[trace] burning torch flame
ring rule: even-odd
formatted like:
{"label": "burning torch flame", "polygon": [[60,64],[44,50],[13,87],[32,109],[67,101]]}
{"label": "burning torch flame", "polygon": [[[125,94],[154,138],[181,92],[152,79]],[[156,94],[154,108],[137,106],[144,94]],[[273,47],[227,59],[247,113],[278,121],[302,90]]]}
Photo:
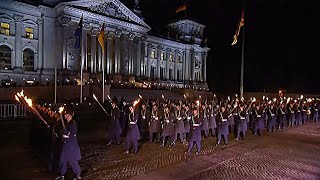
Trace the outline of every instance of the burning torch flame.
{"label": "burning torch flame", "polygon": [[17,95],[15,95],[15,99],[20,103],[20,101]]}
{"label": "burning torch flame", "polygon": [[199,99],[201,99],[201,96],[199,94]]}
{"label": "burning torch flame", "polygon": [[230,101],[230,96],[228,96],[228,100]]}
{"label": "burning torch flame", "polygon": [[201,105],[200,104],[200,101],[198,99],[196,102],[197,106]]}
{"label": "burning torch flame", "polygon": [[263,96],[263,100],[265,100],[265,96]]}
{"label": "burning torch flame", "polygon": [[304,96],[302,95],[301,94],[300,99],[303,99]]}
{"label": "burning torch flame", "polygon": [[32,102],[33,104],[32,99],[26,97],[26,101],[29,106],[32,107]]}
{"label": "burning torch flame", "polygon": [[20,93],[21,96],[24,97],[24,93],[23,88]]}
{"label": "burning torch flame", "polygon": [[256,98],[254,96],[252,102],[256,102]]}
{"label": "burning torch flame", "polygon": [[162,98],[165,99],[164,95],[161,95]]}
{"label": "burning torch flame", "polygon": [[135,100],[133,104],[133,108],[134,107],[139,103],[140,99],[136,100]]}
{"label": "burning torch flame", "polygon": [[244,97],[241,97],[241,101],[244,101]]}
{"label": "burning torch flame", "polygon": [[142,98],[142,97],[139,93],[139,98],[143,99]]}
{"label": "burning torch flame", "polygon": [[273,98],[273,101],[276,102],[278,100],[275,98]]}
{"label": "burning torch flame", "polygon": [[183,95],[185,99],[187,98],[185,94]]}
{"label": "burning torch flame", "polygon": [[62,113],[64,111],[64,107],[62,106],[60,107],[59,108],[59,113]]}

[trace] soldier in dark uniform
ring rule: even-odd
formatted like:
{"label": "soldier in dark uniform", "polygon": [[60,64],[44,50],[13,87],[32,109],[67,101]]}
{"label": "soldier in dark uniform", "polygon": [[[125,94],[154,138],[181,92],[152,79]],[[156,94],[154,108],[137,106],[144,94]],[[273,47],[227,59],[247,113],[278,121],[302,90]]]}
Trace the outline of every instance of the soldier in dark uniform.
{"label": "soldier in dark uniform", "polygon": [[203,133],[205,138],[208,136],[209,132],[209,128],[208,117],[209,117],[207,113],[206,104],[202,104],[200,112],[197,113],[200,113],[200,117],[202,122],[201,127],[201,129]]}
{"label": "soldier in dark uniform", "polygon": [[179,134],[180,140],[181,143],[185,143],[185,139],[184,132],[185,132],[183,119],[182,115],[183,115],[181,110],[181,106],[182,105],[178,104],[177,103],[176,108],[174,111],[175,120],[174,124],[175,122],[174,128],[175,126],[175,134],[174,139],[172,145],[174,145],[177,140]]}
{"label": "soldier in dark uniform", "polygon": [[139,123],[140,121],[140,126],[141,138],[143,139],[147,138],[148,124],[148,123],[150,119],[150,115],[146,104],[142,103],[142,105],[139,118],[140,119]]}
{"label": "soldier in dark uniform", "polygon": [[217,126],[216,121],[216,115],[217,113],[212,104],[209,104],[208,107],[208,111],[207,113],[209,117],[209,132],[211,129],[212,137],[216,136],[216,130]]}
{"label": "soldier in dark uniform", "polygon": [[218,141],[216,145],[217,147],[221,142],[221,138],[223,135],[225,144],[228,144],[228,132],[229,134],[228,127],[228,118],[230,115],[226,110],[224,106],[221,106],[221,111],[219,113],[219,117],[217,117],[217,123],[218,129],[217,127],[218,133]]}
{"label": "soldier in dark uniform", "polygon": [[161,140],[158,138],[160,138],[161,128],[160,115],[156,104],[154,104],[152,108],[150,120],[149,125],[149,142],[152,142],[153,140],[153,135],[156,134],[156,139],[157,141]]}
{"label": "soldier in dark uniform", "polygon": [[137,153],[138,149],[138,141],[140,138],[140,133],[138,128],[137,123],[139,116],[139,114],[136,114],[134,109],[134,105],[130,105],[129,108],[130,112],[129,117],[129,126],[128,131],[126,135],[126,141],[125,139],[126,149],[125,154],[129,154],[129,152],[132,145],[133,147],[134,153]]}
{"label": "soldier in dark uniform", "polygon": [[269,116],[268,121],[268,132],[273,132],[275,129],[277,114],[277,110],[274,104],[271,104],[270,108],[268,110],[269,115],[268,118]]}
{"label": "soldier in dark uniform", "polygon": [[120,144],[121,140],[121,136],[120,138],[121,133],[121,129],[119,120],[120,116],[120,111],[117,106],[116,102],[113,102],[111,103],[112,107],[110,115],[111,117],[110,121],[109,134],[109,141],[108,145],[111,145],[113,143]]}
{"label": "soldier in dark uniform", "polygon": [[162,142],[161,147],[164,147],[165,145],[166,139],[169,138],[172,142],[174,139],[174,126],[173,121],[174,115],[170,113],[169,108],[167,105],[164,110],[164,112],[162,124],[162,135],[161,133],[162,138]]}
{"label": "soldier in dark uniform", "polygon": [[289,118],[288,116],[289,120],[289,127],[293,127],[295,123],[295,115],[294,108],[292,103],[290,103],[288,107],[288,114]]}
{"label": "soldier in dark uniform", "polygon": [[296,124],[294,125],[301,125],[302,123],[302,115],[301,104],[300,103],[296,103],[294,107],[295,109],[295,114]]}
{"label": "soldier in dark uniform", "polygon": [[184,127],[185,133],[184,131],[186,139],[188,138],[189,140],[190,126],[192,114],[191,110],[190,112],[190,108],[187,104],[185,107],[184,116]]}
{"label": "soldier in dark uniform", "polygon": [[237,134],[236,141],[238,141],[240,137],[241,134],[242,136],[241,135],[242,140],[244,140],[244,136],[245,136],[247,121],[246,123],[246,112],[243,105],[240,105],[240,108],[238,113],[237,113],[238,115],[236,123],[237,125]]}
{"label": "soldier in dark uniform", "polygon": [[264,127],[264,121],[263,117],[264,111],[260,106],[259,103],[256,107],[255,112],[254,130],[254,135],[258,135],[260,136],[262,132],[262,130]]}
{"label": "soldier in dark uniform", "polygon": [[307,120],[307,116],[308,118],[307,114],[308,108],[306,104],[307,103],[303,103],[302,108],[302,124],[304,124]]}
{"label": "soldier in dark uniform", "polygon": [[189,139],[188,148],[188,149],[187,153],[191,153],[195,142],[197,149],[196,154],[198,155],[201,151],[201,126],[200,128],[202,121],[201,123],[201,119],[198,113],[198,110],[196,108],[193,110],[193,114],[191,122],[191,127],[190,131],[191,135]]}
{"label": "soldier in dark uniform", "polygon": [[286,115],[285,106],[284,104],[280,104],[279,110],[278,111],[279,125],[279,129],[283,129],[285,125],[286,119]]}
{"label": "soldier in dark uniform", "polygon": [[319,108],[317,102],[315,102],[312,107],[311,111],[313,116],[312,115],[313,121],[313,122],[317,122],[318,118],[318,110]]}
{"label": "soldier in dark uniform", "polygon": [[129,106],[128,106],[126,101],[123,99],[121,100],[120,115],[120,124],[123,138],[125,136],[127,131],[128,125],[128,120],[129,110]]}
{"label": "soldier in dark uniform", "polygon": [[73,172],[76,176],[75,180],[76,179],[81,179],[80,173],[81,173],[80,167],[78,163],[78,162],[81,158],[80,148],[79,148],[77,136],[78,127],[76,121],[73,120],[73,112],[69,109],[67,109],[66,114],[65,112],[64,117],[67,121],[66,127],[63,131],[62,135],[62,139],[63,143],[61,152],[60,157],[60,161],[59,165],[60,169],[60,176],[55,179],[64,179],[64,175],[66,174],[67,170],[67,165],[68,163],[71,167]]}

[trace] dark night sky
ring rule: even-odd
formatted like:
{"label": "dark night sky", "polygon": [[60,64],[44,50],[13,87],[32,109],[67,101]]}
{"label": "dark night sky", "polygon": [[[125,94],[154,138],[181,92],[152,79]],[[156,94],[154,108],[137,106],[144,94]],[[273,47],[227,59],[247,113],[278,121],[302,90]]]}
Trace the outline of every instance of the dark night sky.
{"label": "dark night sky", "polygon": [[[319,54],[320,50],[319,25],[320,10],[318,10],[320,3],[315,0],[248,0],[246,5],[245,24],[246,41],[245,46],[245,91],[276,91],[280,88],[283,88],[290,92],[320,92],[320,74],[319,67],[320,58]],[[241,45],[241,37],[238,41],[238,45],[230,46],[238,22],[241,14],[242,4],[240,0],[189,0],[188,7],[188,16],[206,26],[206,36],[211,49],[208,61],[207,79],[210,89],[218,92],[227,93],[237,93],[239,89],[240,77]],[[163,27],[169,22],[182,16],[175,14],[175,9],[183,2],[180,0],[141,0],[145,21],[156,30]]]}

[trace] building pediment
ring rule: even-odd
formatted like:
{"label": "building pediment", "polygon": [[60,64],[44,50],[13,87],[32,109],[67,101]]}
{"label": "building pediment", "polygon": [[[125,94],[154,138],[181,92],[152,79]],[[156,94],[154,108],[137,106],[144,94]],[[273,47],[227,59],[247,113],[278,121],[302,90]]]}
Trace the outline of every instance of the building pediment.
{"label": "building pediment", "polygon": [[92,13],[102,16],[108,17],[130,23],[138,25],[150,30],[152,28],[146,24],[143,20],[134,13],[118,0],[81,0],[79,1],[73,1],[69,2],[61,3],[62,6],[67,6],[73,8],[74,8]]}

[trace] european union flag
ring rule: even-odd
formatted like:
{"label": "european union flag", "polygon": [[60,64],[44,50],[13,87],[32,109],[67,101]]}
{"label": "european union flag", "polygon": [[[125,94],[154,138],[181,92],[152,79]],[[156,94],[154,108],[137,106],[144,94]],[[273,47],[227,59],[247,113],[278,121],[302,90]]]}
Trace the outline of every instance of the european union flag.
{"label": "european union flag", "polygon": [[75,33],[76,41],[74,47],[75,48],[77,49],[80,48],[81,40],[82,33],[83,21],[83,16],[81,16],[81,18],[79,22]]}

